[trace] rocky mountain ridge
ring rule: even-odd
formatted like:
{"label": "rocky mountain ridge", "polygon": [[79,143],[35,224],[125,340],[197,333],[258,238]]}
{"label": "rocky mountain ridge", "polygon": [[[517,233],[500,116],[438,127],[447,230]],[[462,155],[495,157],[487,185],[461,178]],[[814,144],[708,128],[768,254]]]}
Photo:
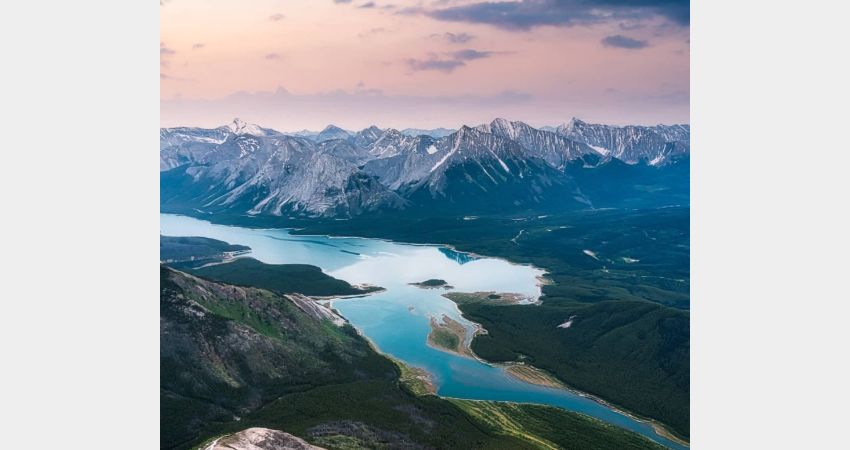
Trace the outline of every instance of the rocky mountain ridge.
{"label": "rocky mountain ridge", "polygon": [[458,211],[465,207],[490,209],[546,207],[594,207],[594,199],[585,193],[569,170],[579,167],[590,169],[615,164],[663,169],[688,157],[690,130],[688,125],[631,126],[621,127],[590,124],[574,119],[550,131],[499,118],[474,128],[466,126],[441,137],[371,127],[352,133],[331,124],[315,136],[285,134],[236,119],[231,124],[213,129],[189,128],[162,128],[160,136],[161,204],[212,212],[237,212],[251,215],[347,217],[382,211],[436,208]]}

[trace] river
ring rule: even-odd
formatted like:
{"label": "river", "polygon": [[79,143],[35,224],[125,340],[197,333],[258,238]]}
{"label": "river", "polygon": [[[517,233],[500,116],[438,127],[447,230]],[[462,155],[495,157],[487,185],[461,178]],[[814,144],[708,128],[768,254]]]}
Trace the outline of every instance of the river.
{"label": "river", "polygon": [[585,414],[641,434],[665,446],[676,449],[687,448],[657,434],[651,424],[637,420],[593,399],[569,391],[530,384],[508,375],[504,368],[436,349],[427,344],[431,316],[440,319],[445,315],[463,324],[471,332],[474,325],[462,317],[455,303],[443,297],[444,289],[424,289],[408,284],[431,279],[443,279],[458,292],[490,291],[516,293],[535,299],[541,294],[537,279],[544,271],[527,265],[516,265],[500,259],[473,256],[435,245],[413,245],[374,239],[293,235],[284,229],[259,229],[220,225],[184,216],[160,214],[160,233],[169,236],[201,236],[252,247],[249,256],[270,264],[309,264],[317,266],[330,275],[353,284],[367,283],[384,287],[386,291],[364,297],[333,301],[333,306],[381,351],[431,373],[439,396],[467,399],[525,402],[550,405]]}

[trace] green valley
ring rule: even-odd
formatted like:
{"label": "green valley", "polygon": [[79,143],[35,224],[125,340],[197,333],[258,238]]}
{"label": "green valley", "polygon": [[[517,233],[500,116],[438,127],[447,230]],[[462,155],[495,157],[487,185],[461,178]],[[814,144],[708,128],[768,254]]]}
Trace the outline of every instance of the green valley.
{"label": "green valley", "polygon": [[[689,207],[670,207],[648,210],[600,210],[533,216],[500,217],[496,216],[418,218],[391,216],[336,221],[257,218],[253,226],[297,226],[295,233],[345,235],[388,238],[406,242],[446,243],[462,251],[505,258],[513,262],[531,264],[546,269],[540,306],[496,306],[481,304],[461,305],[461,310],[469,319],[482,323],[490,334],[476,337],[471,347],[481,357],[495,361],[525,361],[547,370],[570,386],[598,396],[635,413],[663,422],[684,438],[689,435],[689,276]],[[245,225],[245,220],[235,216],[221,216],[222,222]],[[573,329],[557,328],[572,315],[577,315]]]}
{"label": "green valley", "polygon": [[[161,448],[193,448],[215,437],[256,426],[287,431],[328,449],[361,448],[468,448],[518,449],[547,448],[649,449],[661,447],[640,436],[578,414],[543,406],[448,400],[426,394],[414,384],[400,379],[409,370],[376,353],[349,325],[337,326],[304,306],[300,297],[285,296],[257,288],[235,286],[201,279],[161,265]],[[494,417],[511,425],[506,428],[495,426]],[[498,415],[482,413],[483,409],[498,411]]]}

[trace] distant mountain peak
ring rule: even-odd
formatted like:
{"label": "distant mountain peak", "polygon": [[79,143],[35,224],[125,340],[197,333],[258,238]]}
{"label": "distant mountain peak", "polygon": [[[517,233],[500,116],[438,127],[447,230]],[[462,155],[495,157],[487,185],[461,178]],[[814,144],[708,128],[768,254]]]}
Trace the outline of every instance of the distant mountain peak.
{"label": "distant mountain peak", "polygon": [[336,126],[337,125],[329,124],[322,130],[322,132],[333,131],[346,131],[341,128]]}
{"label": "distant mountain peak", "polygon": [[228,129],[235,134],[248,134],[260,136],[267,134],[262,130],[262,128],[254,124],[251,124],[246,122],[240,118],[237,117],[229,124],[225,126]]}
{"label": "distant mountain peak", "polygon": [[347,139],[351,137],[351,133],[333,124],[328,124],[317,136],[317,141],[319,142],[327,140],[336,139]]}
{"label": "distant mountain peak", "polygon": [[400,131],[400,133],[409,136],[413,137],[421,135],[425,135],[430,136],[434,138],[439,138],[447,136],[455,132],[456,130],[446,128],[424,129],[411,128],[407,128]]}
{"label": "distant mountain peak", "polygon": [[[250,214],[325,216],[352,216],[375,210],[403,208],[441,198],[451,203],[470,206],[464,195],[507,196],[515,205],[528,205],[565,195],[572,199],[584,197],[570,180],[576,167],[587,168],[607,167],[606,173],[616,173],[618,164],[661,167],[672,166],[687,157],[690,150],[690,131],[688,125],[618,126],[585,123],[576,117],[561,125],[553,132],[500,117],[475,127],[464,125],[454,130],[382,129],[374,125],[355,132],[330,124],[319,132],[287,133],[301,138],[289,138],[271,129],[258,127],[238,118],[228,125],[212,129],[189,128],[161,129],[160,167],[171,184],[169,194],[176,205],[181,201],[195,202],[209,211],[238,211]],[[193,180],[188,188],[183,182]]]}
{"label": "distant mountain peak", "polygon": [[601,155],[614,157],[629,164],[634,164],[642,161],[654,166],[664,165],[675,159],[676,155],[687,154],[690,150],[690,134],[689,127],[660,125],[654,126],[631,125],[625,126],[620,126],[593,124],[586,123],[574,117],[569,122],[558,127],[557,133],[568,138],[588,145]]}
{"label": "distant mountain peak", "polygon": [[565,131],[568,132],[575,129],[575,128],[580,126],[587,125],[587,123],[573,116],[569,121],[563,124],[560,128]]}

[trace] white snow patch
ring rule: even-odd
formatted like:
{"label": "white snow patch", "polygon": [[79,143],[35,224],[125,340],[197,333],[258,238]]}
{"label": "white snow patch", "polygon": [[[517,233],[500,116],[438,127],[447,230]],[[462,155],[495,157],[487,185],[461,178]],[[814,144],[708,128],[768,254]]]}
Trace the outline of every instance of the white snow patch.
{"label": "white snow patch", "polygon": [[583,253],[597,260],[599,260],[599,259],[596,253],[590,250],[585,249],[584,251],[583,249]]}
{"label": "white snow patch", "polygon": [[510,173],[510,171],[508,167],[504,162],[493,150],[488,148],[488,150],[498,161],[506,173]]}
{"label": "white snow patch", "polygon": [[489,173],[484,167],[484,166],[479,163],[479,166],[484,173],[489,177],[494,184],[498,184],[498,183]]}
{"label": "white snow patch", "polygon": [[659,164],[663,159],[663,155],[658,155],[649,162],[649,166],[650,165],[654,166]]}
{"label": "white snow patch", "polygon": [[240,153],[239,158],[243,158],[249,154],[252,153],[260,147],[259,143],[253,139],[247,139],[237,143],[240,149]]}
{"label": "white snow patch", "polygon": [[564,329],[569,328],[572,326],[574,319],[576,316],[574,315],[569,317],[569,319],[563,323],[557,326],[557,328],[562,328]]}
{"label": "white snow patch", "polygon": [[260,127],[254,124],[249,124],[238,118],[235,118],[231,123],[226,126],[229,130],[235,134],[246,134],[260,136],[266,135],[265,134]]}
{"label": "white snow patch", "polygon": [[438,150],[435,146],[436,145],[431,144],[426,150],[429,155],[435,154]]}
{"label": "white snow patch", "polygon": [[500,164],[502,167],[506,172],[506,173],[510,173],[510,171],[507,165],[497,156],[497,159]]}
{"label": "white snow patch", "polygon": [[462,129],[455,138],[455,143],[450,151],[445,155],[430,169],[429,173],[431,173],[439,167],[451,156],[457,151],[460,145],[462,135],[461,137]]}
{"label": "white snow patch", "polygon": [[590,145],[589,145],[592,149],[604,156],[607,156],[610,152],[611,151],[606,148],[598,146]]}
{"label": "white snow patch", "polygon": [[208,137],[200,136],[194,136],[187,134],[179,133],[175,133],[174,136],[178,136],[184,139],[197,142],[201,142],[215,144],[222,144],[226,139],[216,139]]}

